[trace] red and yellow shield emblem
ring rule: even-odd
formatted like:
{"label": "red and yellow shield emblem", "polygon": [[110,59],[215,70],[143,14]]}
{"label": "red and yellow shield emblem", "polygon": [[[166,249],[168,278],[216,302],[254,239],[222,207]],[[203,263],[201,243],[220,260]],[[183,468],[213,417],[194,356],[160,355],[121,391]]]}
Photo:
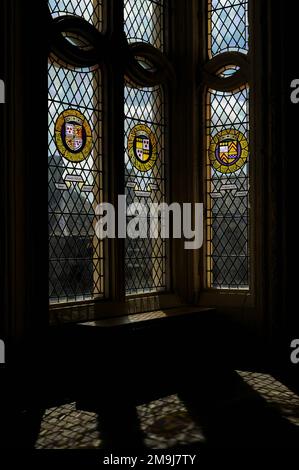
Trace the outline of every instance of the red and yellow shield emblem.
{"label": "red and yellow shield emblem", "polygon": [[68,109],[61,113],[56,121],[55,130],[55,137],[56,145],[61,155],[68,160],[76,163],[85,160],[90,155],[92,147],[92,133],[90,125],[84,115],[79,111],[72,109]]}

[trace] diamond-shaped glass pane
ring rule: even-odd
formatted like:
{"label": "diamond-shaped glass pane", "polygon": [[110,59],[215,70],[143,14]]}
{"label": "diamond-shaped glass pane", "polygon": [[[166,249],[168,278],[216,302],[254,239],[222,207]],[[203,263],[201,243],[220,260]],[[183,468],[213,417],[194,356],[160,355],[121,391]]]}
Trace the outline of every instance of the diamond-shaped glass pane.
{"label": "diamond-shaped glass pane", "polygon": [[163,49],[163,0],[159,1],[149,0],[124,0],[124,29],[129,42],[133,42],[140,41],[149,43],[161,50]]}
{"label": "diamond-shaped glass pane", "polygon": [[[156,218],[150,218],[150,203],[162,204],[165,200],[165,179],[163,97],[162,89],[158,87],[154,89],[150,88],[138,89],[125,87],[125,177],[127,204],[140,203],[144,204],[146,209],[141,218],[139,229],[144,229],[145,237],[134,239],[128,237],[126,241],[125,266],[126,292],[129,294],[151,292],[166,289],[166,240],[161,238],[159,213]],[[132,212],[128,217],[128,223],[132,223],[137,212]],[[147,170],[147,163],[153,158],[154,164]],[[151,230],[159,234],[154,239],[150,237]]]}
{"label": "diamond-shaped glass pane", "polygon": [[95,26],[98,30],[102,30],[102,0],[48,0],[49,9],[53,17],[61,16],[67,14],[75,15],[85,19],[87,21]]}
{"label": "diamond-shaped glass pane", "polygon": [[211,0],[209,8],[209,53],[211,57],[224,52],[233,51],[237,51],[245,53],[248,51],[248,0]]}
{"label": "diamond-shaped glass pane", "polygon": [[102,173],[102,112],[101,89],[101,74],[99,70],[66,69],[50,58],[48,71],[49,89],[48,175],[49,201],[49,294],[51,303],[89,299],[103,295],[103,244],[95,235],[96,218],[95,211],[97,205],[102,199],[103,182]]}
{"label": "diamond-shaped glass pane", "polygon": [[220,288],[239,288],[246,289],[249,285],[249,162],[248,151],[249,129],[249,94],[248,87],[234,93],[221,92],[210,90],[208,94],[208,109],[207,134],[209,145],[209,152],[207,164],[207,177],[208,207],[206,236],[207,240],[207,282],[209,287]]}

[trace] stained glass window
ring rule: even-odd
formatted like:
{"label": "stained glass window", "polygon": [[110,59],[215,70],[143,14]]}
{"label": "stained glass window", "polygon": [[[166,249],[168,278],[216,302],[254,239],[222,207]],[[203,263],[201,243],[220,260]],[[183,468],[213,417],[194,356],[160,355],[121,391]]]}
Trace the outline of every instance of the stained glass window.
{"label": "stained glass window", "polygon": [[[95,235],[95,212],[97,204],[102,201],[103,184],[102,165],[102,117],[101,72],[98,68],[75,68],[59,61],[52,55],[49,60],[48,74],[49,84],[48,90],[49,96],[49,152],[48,156],[49,212],[49,294],[51,303],[84,300],[102,296],[104,292],[104,267],[103,244]],[[67,12],[81,15],[98,26],[101,22],[100,2],[86,0],[81,2],[71,1],[49,1],[51,12]]]}
{"label": "stained glass window", "polygon": [[[249,150],[249,86],[245,84],[234,91],[222,91],[209,89],[207,95],[206,129],[207,134],[206,187],[207,192],[206,259],[207,286],[211,288],[226,289],[248,289],[250,284],[250,236],[250,209],[249,198],[250,180],[249,167],[250,163]],[[247,14],[248,2],[244,1],[228,0],[221,1],[211,0],[210,5],[210,57],[222,52],[235,51],[245,53],[248,47],[248,25]],[[228,79],[240,69],[236,66],[228,66],[219,71],[219,75],[224,79]]]}
{"label": "stained glass window", "polygon": [[[128,204],[141,202],[147,206],[152,202],[160,204],[165,201],[166,188],[165,190],[166,177],[165,164],[164,133],[165,126],[163,90],[161,86],[138,88],[126,83],[124,108],[125,116],[125,183],[127,200]],[[166,289],[167,267],[167,242],[161,238],[143,238],[133,239],[127,238],[125,250],[125,274],[126,294],[133,294],[160,291]],[[163,49],[163,1],[157,1],[125,0],[124,5],[124,26],[129,42],[141,41],[149,43],[159,49]],[[146,224],[148,215],[144,215]],[[131,218],[128,214],[128,223]]]}

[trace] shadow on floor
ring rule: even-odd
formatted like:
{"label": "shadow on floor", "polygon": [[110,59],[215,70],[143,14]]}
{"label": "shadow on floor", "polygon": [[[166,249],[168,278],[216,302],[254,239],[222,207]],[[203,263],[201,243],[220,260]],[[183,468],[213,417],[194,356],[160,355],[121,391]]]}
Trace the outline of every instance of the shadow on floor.
{"label": "shadow on floor", "polygon": [[101,403],[97,410],[87,411],[77,409],[75,403],[67,403],[44,410],[35,409],[27,410],[18,413],[6,410],[2,428],[5,432],[6,442],[2,440],[2,448],[73,449],[138,450],[153,449],[171,452],[211,449],[236,449],[240,448],[255,449],[284,449],[299,448],[299,397],[270,375],[251,372],[218,372],[202,374],[195,380],[177,394],[157,399],[137,406],[122,396],[121,389],[110,398],[109,403]]}

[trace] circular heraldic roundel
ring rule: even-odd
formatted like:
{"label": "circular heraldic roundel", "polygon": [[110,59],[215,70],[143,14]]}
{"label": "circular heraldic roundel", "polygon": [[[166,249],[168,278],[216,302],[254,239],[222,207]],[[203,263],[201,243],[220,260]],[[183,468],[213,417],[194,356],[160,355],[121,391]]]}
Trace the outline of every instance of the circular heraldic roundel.
{"label": "circular heraldic roundel", "polygon": [[87,120],[83,114],[77,110],[71,109],[67,109],[58,116],[55,126],[55,140],[57,148],[62,156],[71,162],[78,163],[83,161],[90,155],[92,147],[92,130]]}
{"label": "circular heraldic roundel", "polygon": [[245,136],[239,131],[235,129],[225,129],[212,137],[209,150],[209,156],[210,162],[214,169],[219,172],[225,174],[234,173],[243,167],[247,163],[249,153],[248,142]]}

